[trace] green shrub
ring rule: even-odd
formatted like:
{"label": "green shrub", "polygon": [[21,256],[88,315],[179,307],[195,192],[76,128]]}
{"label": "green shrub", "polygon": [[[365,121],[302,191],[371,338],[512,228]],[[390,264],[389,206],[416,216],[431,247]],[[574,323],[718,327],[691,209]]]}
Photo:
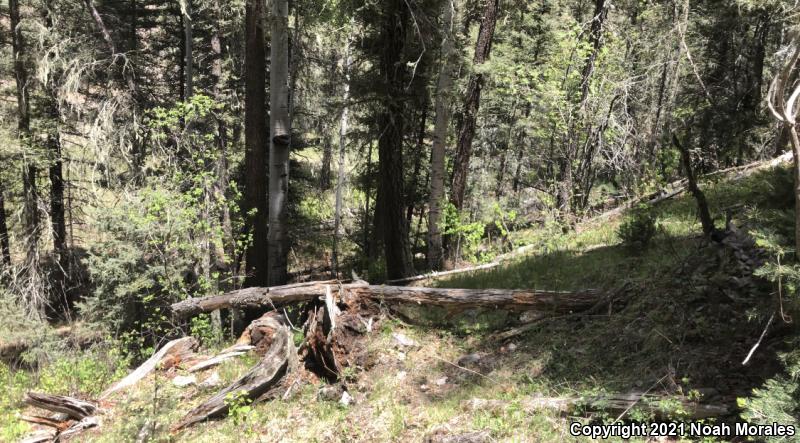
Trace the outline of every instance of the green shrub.
{"label": "green shrub", "polygon": [[617,234],[624,244],[637,249],[645,249],[658,231],[658,217],[649,207],[642,205],[633,210],[631,214],[621,223],[617,231]]}

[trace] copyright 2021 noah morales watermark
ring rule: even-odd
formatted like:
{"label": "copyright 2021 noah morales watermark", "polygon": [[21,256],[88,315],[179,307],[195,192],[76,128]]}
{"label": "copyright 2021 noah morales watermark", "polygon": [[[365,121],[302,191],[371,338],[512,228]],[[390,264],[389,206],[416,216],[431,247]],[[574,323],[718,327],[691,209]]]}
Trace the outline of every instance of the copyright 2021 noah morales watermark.
{"label": "copyright 2021 noah morales watermark", "polygon": [[588,437],[594,439],[606,439],[614,437],[626,439],[637,437],[696,437],[792,437],[798,434],[795,426],[776,423],[765,425],[742,422],[732,423],[718,423],[714,424],[687,422],[629,423],[599,424],[584,424],[577,422],[572,422],[569,427],[570,434],[575,437]]}

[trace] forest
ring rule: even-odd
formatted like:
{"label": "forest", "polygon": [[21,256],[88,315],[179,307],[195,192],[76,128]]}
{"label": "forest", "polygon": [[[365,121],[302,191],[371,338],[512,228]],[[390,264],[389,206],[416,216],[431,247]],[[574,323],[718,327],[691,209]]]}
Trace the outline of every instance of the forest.
{"label": "forest", "polygon": [[800,2],[780,0],[0,0],[0,441],[182,442],[379,441],[450,443],[573,441],[606,437],[618,441],[800,441],[800,289]]}

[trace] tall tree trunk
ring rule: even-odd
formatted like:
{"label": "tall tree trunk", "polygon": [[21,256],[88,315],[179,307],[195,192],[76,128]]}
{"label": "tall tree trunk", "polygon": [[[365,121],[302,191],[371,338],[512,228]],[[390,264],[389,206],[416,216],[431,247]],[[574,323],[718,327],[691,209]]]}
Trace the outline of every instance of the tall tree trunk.
{"label": "tall tree trunk", "polygon": [[403,55],[407,31],[411,26],[409,18],[410,14],[409,7],[404,0],[389,0],[384,3],[384,22],[379,39],[383,48],[379,60],[378,69],[383,82],[384,89],[381,99],[382,109],[377,119],[378,127],[383,132],[378,141],[379,161],[379,175],[378,198],[376,217],[380,217],[383,235],[387,277],[391,279],[402,278],[413,274],[413,266],[408,236],[408,227],[403,213],[404,179],[403,147],[404,133],[404,103],[406,72]]}
{"label": "tall tree trunk", "polygon": [[62,151],[58,126],[60,118],[60,113],[55,92],[50,85],[49,89],[51,104],[50,118],[56,126],[55,131],[48,135],[48,142],[50,161],[49,173],[50,183],[50,214],[55,255],[57,267],[54,274],[53,285],[59,301],[64,303],[62,307],[67,313],[74,308],[74,300],[69,299],[68,290],[70,270],[69,252],[67,246],[66,222],[65,213],[64,194],[65,184],[63,176],[63,168]]}
{"label": "tall tree trunk", "polygon": [[[217,163],[217,178],[215,191],[217,200],[223,202],[221,206],[224,260],[221,264],[222,268],[230,270],[230,264],[235,255],[235,243],[230,212],[230,207],[226,195],[229,185],[229,171],[227,147],[228,147],[227,127],[222,116],[216,116],[217,125],[215,139],[218,151]],[[222,35],[221,24],[222,14],[220,0],[216,0],[213,5],[215,18],[215,24],[214,31],[211,37],[212,62],[211,69],[211,75],[213,79],[213,94],[215,102],[220,105],[226,106],[226,99],[223,93],[224,87],[223,70]]]}
{"label": "tall tree trunk", "polygon": [[451,113],[451,94],[457,54],[454,45],[457,0],[450,0],[445,2],[443,16],[443,23],[446,27],[442,44],[442,65],[437,84],[435,103],[435,118],[430,169],[430,182],[428,224],[428,247],[427,256],[428,266],[433,270],[440,270],[443,265],[443,249],[442,234],[440,230],[441,208],[444,198],[445,153],[447,140],[447,136]]}
{"label": "tall tree trunk", "polygon": [[246,279],[244,283],[248,286],[264,286],[268,284],[267,228],[268,224],[267,185],[267,143],[265,77],[266,61],[264,34],[264,2],[260,0],[247,0],[245,18],[246,24],[245,63],[245,184],[243,211],[248,218],[248,227],[251,234],[252,242],[246,252]]}
{"label": "tall tree trunk", "polygon": [[342,202],[342,197],[345,179],[345,156],[346,140],[348,128],[348,113],[349,89],[350,77],[349,73],[351,61],[349,45],[349,39],[345,45],[344,49],[343,64],[343,69],[345,76],[345,81],[343,87],[343,106],[340,120],[339,143],[339,151],[335,206],[334,221],[334,235],[332,253],[332,274],[334,278],[337,278],[339,270],[339,249]]}
{"label": "tall tree trunk", "polygon": [[[458,137],[451,184],[450,200],[457,210],[463,209],[469,164],[472,152],[472,144],[476,129],[476,121],[480,103],[481,92],[484,82],[483,74],[478,72],[471,74],[467,88],[463,111],[463,118]],[[483,14],[476,44],[473,62],[473,66],[478,67],[489,59],[497,18],[499,0],[486,0],[485,8]]]}
{"label": "tall tree trunk", "polygon": [[332,149],[333,149],[330,135],[328,133],[328,128],[326,124],[321,124],[320,127],[321,136],[323,141],[323,152],[322,163],[320,173],[320,189],[324,191],[331,189],[331,166],[333,154]]}
{"label": "tall tree trunk", "polygon": [[[577,115],[573,115],[569,126],[567,154],[562,160],[561,169],[561,178],[558,199],[558,206],[562,217],[566,217],[571,224],[571,216],[574,209],[572,200],[576,180],[581,184],[582,180],[580,174],[576,178],[572,163],[579,159],[580,133],[586,133],[588,138],[591,133],[591,123],[587,123],[585,127],[582,123],[588,118],[586,114],[591,82],[595,67],[595,62],[602,47],[603,28],[607,14],[606,0],[596,0],[590,28],[589,41],[593,49],[586,58],[581,75],[580,94]],[[587,138],[585,146],[590,150],[594,147],[589,146],[592,142]],[[584,131],[579,130],[579,126],[584,127]]]}
{"label": "tall tree trunk", "polygon": [[16,85],[18,136],[23,147],[23,168],[24,218],[27,241],[26,268],[28,273],[31,292],[29,303],[29,308],[39,314],[44,314],[44,299],[39,296],[40,285],[39,276],[39,252],[40,220],[38,206],[39,197],[36,181],[38,171],[36,165],[28,154],[30,140],[30,121],[29,108],[28,75],[25,64],[27,57],[25,50],[25,45],[20,24],[21,20],[18,0],[10,0],[9,5],[10,21],[12,32],[12,52]]}
{"label": "tall tree trunk", "polygon": [[193,33],[192,10],[192,0],[182,0],[181,4],[184,30],[184,68],[185,84],[183,100],[188,102],[193,94]]}
{"label": "tall tree trunk", "polygon": [[406,218],[409,227],[411,226],[415,205],[419,196],[419,190],[421,179],[420,175],[421,163],[423,157],[424,145],[424,140],[426,129],[428,110],[427,100],[422,105],[422,110],[420,116],[420,125],[418,129],[416,148],[414,155],[414,165],[411,177],[411,187],[408,191],[406,199],[407,206],[406,211]]}
{"label": "tall tree trunk", "polygon": [[289,176],[289,148],[291,136],[289,100],[289,49],[288,26],[288,0],[272,0],[271,34],[270,91],[270,119],[269,192],[269,232],[268,245],[269,275],[268,280],[270,285],[279,285],[285,283],[287,276],[287,255],[288,251],[287,220],[287,207]]}

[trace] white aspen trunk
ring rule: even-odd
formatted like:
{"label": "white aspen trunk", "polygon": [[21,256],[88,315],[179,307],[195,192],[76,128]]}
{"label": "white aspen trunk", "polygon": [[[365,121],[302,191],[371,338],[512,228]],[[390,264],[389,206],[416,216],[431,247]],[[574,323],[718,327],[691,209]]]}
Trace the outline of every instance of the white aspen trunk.
{"label": "white aspen trunk", "polygon": [[190,100],[193,94],[193,38],[192,9],[192,0],[184,0],[183,4],[182,4],[184,20],[184,30],[185,58],[184,62],[185,68],[185,95],[184,100],[186,101]]}
{"label": "white aspen trunk", "polygon": [[348,116],[349,84],[350,80],[349,69],[351,60],[348,40],[345,44],[343,59],[343,68],[345,76],[345,80],[343,88],[343,108],[340,121],[339,142],[339,150],[335,205],[334,224],[334,235],[332,253],[332,274],[335,279],[338,274],[338,249],[340,238],[341,212],[342,206],[342,196],[345,178],[345,155],[346,139],[348,128]]}
{"label": "white aspen trunk", "polygon": [[441,269],[443,256],[442,237],[439,226],[441,217],[441,207],[444,197],[445,151],[447,140],[447,134],[451,112],[449,95],[452,88],[455,62],[454,35],[453,31],[456,0],[446,1],[443,17],[447,27],[442,45],[442,66],[438,80],[435,102],[435,121],[431,159],[429,208],[428,221],[428,252],[427,256],[429,267],[434,270]]}
{"label": "white aspen trunk", "polygon": [[270,144],[269,167],[269,213],[268,258],[269,267],[268,280],[271,285],[283,283],[287,278],[287,231],[286,227],[289,172],[290,118],[289,99],[289,52],[288,29],[288,0],[272,0],[271,32],[270,93]]}

